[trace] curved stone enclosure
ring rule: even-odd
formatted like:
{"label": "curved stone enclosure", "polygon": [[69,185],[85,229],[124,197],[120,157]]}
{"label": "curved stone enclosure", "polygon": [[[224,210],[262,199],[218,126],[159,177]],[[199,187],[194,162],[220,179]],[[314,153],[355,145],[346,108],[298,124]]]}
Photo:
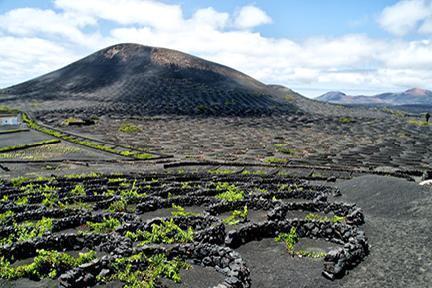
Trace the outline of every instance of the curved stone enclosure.
{"label": "curved stone enclosure", "polygon": [[[369,249],[367,238],[360,227],[364,222],[364,216],[360,208],[353,204],[328,201],[341,194],[338,189],[320,185],[312,185],[306,180],[275,176],[249,175],[169,174],[138,175],[74,177],[57,177],[43,181],[28,181],[18,184],[4,182],[0,187],[0,198],[7,195],[8,201],[0,203],[0,214],[11,210],[14,215],[1,221],[0,238],[6,237],[14,228],[13,224],[45,217],[52,219],[52,229],[40,237],[0,247],[0,254],[6,259],[12,261],[34,257],[38,249],[48,249],[62,251],[75,251],[85,249],[95,249],[105,254],[94,260],[65,272],[58,279],[60,285],[67,287],[93,286],[98,283],[98,275],[106,274],[115,259],[143,252],[147,255],[163,253],[169,258],[179,257],[193,264],[212,267],[224,275],[225,280],[216,287],[252,287],[250,271],[239,253],[234,250],[246,243],[266,238],[272,238],[295,227],[299,238],[322,239],[339,245],[324,256],[323,276],[333,280],[342,277],[348,269],[354,268],[368,255]],[[194,237],[193,243],[156,244],[137,246],[125,236],[128,231],[150,231],[154,225],[172,219],[182,230],[192,226]],[[249,221],[238,226],[227,226],[220,215],[245,207],[250,210],[263,211],[266,219],[260,222]],[[122,224],[107,234],[95,234],[69,233],[66,229],[74,229],[90,221],[99,222],[108,217],[118,219]],[[62,203],[92,203],[92,208],[74,208],[46,207],[42,204],[44,197],[38,189],[25,190],[30,184],[41,189],[45,185],[50,185]],[[169,211],[173,205],[188,207],[202,207],[201,215],[156,217],[143,221],[140,216],[153,211]],[[288,217],[291,211],[300,211],[336,215],[344,219],[343,223]],[[221,200],[215,197],[221,192],[220,183],[235,185],[243,194],[243,199],[235,201]],[[134,211],[118,212],[104,211],[113,203],[124,198],[128,204],[136,206]],[[142,193],[143,197],[134,196],[123,198],[118,191],[122,191],[122,186],[137,187],[135,192]],[[69,193],[77,185],[83,185],[86,195],[74,196]],[[28,204],[18,205],[17,199],[26,196]]]}

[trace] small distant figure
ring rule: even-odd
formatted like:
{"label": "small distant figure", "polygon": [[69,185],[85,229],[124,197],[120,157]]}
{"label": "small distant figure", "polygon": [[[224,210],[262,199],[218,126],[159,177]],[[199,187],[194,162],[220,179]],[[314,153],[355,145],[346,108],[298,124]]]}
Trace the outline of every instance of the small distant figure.
{"label": "small distant figure", "polygon": [[428,111],[425,115],[426,122],[429,122],[430,116],[431,116],[429,112]]}

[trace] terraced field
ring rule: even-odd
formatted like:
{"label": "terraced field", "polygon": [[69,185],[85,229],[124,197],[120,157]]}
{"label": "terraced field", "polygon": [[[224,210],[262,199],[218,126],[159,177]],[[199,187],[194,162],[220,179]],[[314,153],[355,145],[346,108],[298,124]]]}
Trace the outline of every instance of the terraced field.
{"label": "terraced field", "polygon": [[408,117],[400,118],[389,115],[383,118],[359,117],[334,117],[318,115],[282,115],[270,117],[150,117],[127,120],[141,129],[133,134],[118,133],[119,127],[126,120],[104,119],[93,126],[77,128],[66,128],[70,131],[86,135],[92,135],[106,141],[126,144],[174,156],[178,159],[209,160],[217,160],[260,163],[269,163],[273,162],[322,166],[356,167],[374,170],[412,170],[423,171],[431,168],[432,142],[430,135],[431,127],[410,124]]}
{"label": "terraced field", "polygon": [[[329,200],[340,195],[338,189],[328,186],[311,184],[304,179],[267,175],[223,173],[221,169],[210,173],[157,173],[133,175],[73,175],[34,179],[18,178],[1,182],[1,216],[0,279],[12,287],[33,287],[38,285],[70,287],[115,287],[127,284],[131,287],[218,287],[251,287],[254,271],[242,257],[242,247],[263,238],[270,247],[283,247],[288,262],[292,259],[322,266],[313,277],[325,279],[320,274],[330,279],[343,277],[347,269],[354,269],[368,253],[369,246],[365,234],[358,226],[364,223],[363,213],[355,205]],[[204,274],[206,281],[200,284]]]}
{"label": "terraced field", "polygon": [[19,127],[0,129],[0,287],[155,287],[222,288],[237,287],[270,288],[276,287],[327,288],[401,287],[430,288],[432,281],[432,251],[429,247],[432,236],[432,188],[418,184],[432,178],[432,150],[431,125],[422,120],[421,115],[409,115],[399,111],[345,107],[314,101],[281,86],[263,84],[233,69],[176,51],[133,44],[119,44],[101,50],[61,69],[0,91],[1,108],[21,114],[23,122]]}

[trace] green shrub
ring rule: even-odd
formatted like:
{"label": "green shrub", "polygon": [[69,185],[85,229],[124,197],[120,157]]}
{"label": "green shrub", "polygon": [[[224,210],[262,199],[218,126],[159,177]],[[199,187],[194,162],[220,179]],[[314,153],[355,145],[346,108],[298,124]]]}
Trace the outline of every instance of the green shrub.
{"label": "green shrub", "polygon": [[142,130],[139,127],[132,123],[126,122],[124,122],[120,125],[119,130],[120,132],[130,134],[134,134],[139,132]]}
{"label": "green shrub", "polygon": [[286,246],[288,251],[291,253],[293,253],[295,244],[299,241],[299,237],[298,237],[296,228],[292,226],[289,233],[280,233],[275,239],[276,242],[284,242]]}
{"label": "green shrub", "polygon": [[121,225],[121,223],[118,219],[109,217],[110,218],[104,218],[102,222],[87,222],[86,224],[89,228],[89,232],[100,234],[113,232],[115,229]]}
{"label": "green shrub", "polygon": [[43,193],[44,198],[41,203],[43,205],[48,208],[51,208],[55,206],[58,206],[60,202],[59,199],[59,197],[57,193],[47,192]]}
{"label": "green shrub", "polygon": [[9,210],[3,213],[0,213],[0,224],[2,224],[13,217],[16,214],[12,211]]}
{"label": "green shrub", "polygon": [[188,243],[193,242],[194,232],[191,226],[187,228],[189,229],[184,230],[176,224],[175,224],[173,218],[168,221],[162,220],[160,224],[152,224],[152,228],[151,232],[147,231],[143,231],[139,230],[135,232],[128,232],[124,235],[134,241],[141,241],[140,245],[151,244],[157,244],[164,243],[168,244],[177,243]]}
{"label": "green shrub", "polygon": [[248,208],[246,204],[243,209],[244,210],[236,210],[232,211],[231,215],[224,219],[223,222],[230,225],[237,225],[238,223],[246,221],[248,216]]}
{"label": "green shrub", "polygon": [[5,105],[0,105],[0,113],[15,114],[19,112],[19,110],[9,107]]}
{"label": "green shrub", "polygon": [[[107,276],[99,276],[97,280],[107,282],[118,280],[125,283],[125,287],[134,288],[154,288],[159,287],[156,282],[159,278],[164,277],[178,283],[182,282],[181,281],[180,269],[190,269],[191,265],[177,258],[170,260],[167,259],[166,255],[162,254],[158,254],[148,257],[143,252],[130,256],[116,259],[113,265],[114,274]],[[141,270],[136,268],[139,263],[143,263],[147,264],[145,270]],[[137,267],[141,267],[144,265],[139,265]]]}
{"label": "green shrub", "polygon": [[70,192],[70,196],[86,196],[86,192],[84,186],[80,184],[77,184]]}
{"label": "green shrub", "polygon": [[181,182],[181,188],[182,190],[191,189],[192,187],[189,182]]}
{"label": "green shrub", "polygon": [[0,278],[10,280],[21,278],[42,279],[40,278],[48,277],[54,279],[59,275],[64,272],[80,265],[88,262],[96,258],[96,251],[91,251],[84,253],[79,253],[79,257],[74,257],[66,253],[62,252],[42,250],[38,250],[37,254],[32,263],[18,266],[12,266],[9,261],[6,260],[2,257],[0,257]]}
{"label": "green shrub", "polygon": [[[128,189],[124,189],[120,191],[120,196],[122,199],[137,198],[143,198],[147,196],[147,194],[145,193],[140,193],[140,188],[136,186],[137,181],[135,179],[131,187]],[[124,186],[128,187],[129,183],[125,183],[127,182],[123,183],[119,186]]]}
{"label": "green shrub", "polygon": [[77,125],[81,125],[85,123],[86,122],[82,119],[74,117],[70,117],[62,121],[62,125],[64,126]]}
{"label": "green shrub", "polygon": [[220,168],[216,169],[212,169],[208,170],[208,173],[218,175],[226,175],[234,173],[236,171],[229,169],[225,169]]}
{"label": "green shrub", "polygon": [[424,120],[410,119],[409,121],[408,119],[408,124],[421,127],[427,127],[431,125],[432,125],[432,123],[427,122]]}
{"label": "green shrub", "polygon": [[295,227],[291,227],[290,232],[288,233],[281,233],[274,239],[278,242],[284,242],[288,251],[291,255],[295,255],[303,257],[316,258],[320,258],[325,257],[327,253],[323,252],[319,252],[302,250],[297,250],[297,251],[294,249],[299,240],[299,237],[297,233],[297,229]]}
{"label": "green shrub", "polygon": [[224,200],[230,202],[242,200],[244,197],[244,192],[238,188],[238,187],[233,184],[230,184],[226,182],[219,182],[217,183],[216,184],[216,190],[219,191],[225,191],[221,193],[220,193],[215,196],[217,199]]}
{"label": "green shrub", "polygon": [[353,121],[353,119],[349,117],[342,117],[338,119],[339,123],[344,124],[352,123]]}
{"label": "green shrub", "polygon": [[114,154],[132,158],[145,160],[154,158],[156,156],[146,153],[141,153],[129,151],[130,150],[121,151],[111,147],[112,146],[101,144],[96,142],[92,142],[89,140],[80,140],[74,137],[58,131],[44,127],[40,125],[35,121],[29,118],[27,114],[23,113],[22,116],[23,121],[27,124],[28,127],[37,130],[41,132],[63,140],[80,145],[86,146],[95,149]]}
{"label": "green shrub", "polygon": [[326,256],[328,254],[325,252],[313,251],[299,250],[298,251],[294,251],[295,255],[304,257],[313,258],[322,258]]}
{"label": "green shrub", "polygon": [[61,142],[61,141],[57,139],[53,139],[51,140],[47,140],[33,143],[29,144],[23,144],[10,146],[2,147],[0,149],[0,153],[6,152],[19,150],[28,148],[46,145],[52,144],[56,144]]}
{"label": "green shrub", "polygon": [[264,159],[264,162],[274,164],[279,164],[288,163],[289,159],[273,157],[269,157]]}
{"label": "green shrub", "polygon": [[172,207],[174,210],[175,211],[171,211],[172,216],[177,217],[183,217],[198,216],[199,214],[200,213],[188,212],[184,209],[186,208],[173,204],[172,203]]}
{"label": "green shrub", "polygon": [[292,148],[283,147],[280,147],[276,148],[277,151],[281,153],[289,155],[293,155],[296,154],[296,150]]}
{"label": "green shrub", "polygon": [[262,175],[260,176],[266,175],[266,172],[261,170],[255,170],[253,171],[249,170],[245,170],[240,173],[243,175]]}
{"label": "green shrub", "polygon": [[108,209],[108,211],[112,213],[119,212],[126,212],[127,210],[127,202],[125,200],[121,199],[122,200],[115,201],[111,203]]}
{"label": "green shrub", "polygon": [[13,228],[12,232],[5,237],[0,239],[0,245],[11,244],[15,242],[18,242],[30,240],[34,238],[43,236],[47,232],[51,231],[53,226],[52,219],[48,218],[43,218],[36,222],[27,221],[19,224],[15,223],[13,224]]}
{"label": "green shrub", "polygon": [[308,213],[305,217],[306,220],[314,220],[322,222],[324,222],[339,223],[345,221],[345,217],[342,216],[334,215],[330,217],[326,216],[322,216],[318,214],[310,213]]}
{"label": "green shrub", "polygon": [[29,181],[30,179],[31,178],[20,176],[18,177],[14,178],[13,177],[10,181],[13,187],[18,187],[24,183],[25,182]]}
{"label": "green shrub", "polygon": [[15,205],[18,205],[19,206],[28,204],[28,197],[26,196],[24,196],[19,198],[15,201]]}

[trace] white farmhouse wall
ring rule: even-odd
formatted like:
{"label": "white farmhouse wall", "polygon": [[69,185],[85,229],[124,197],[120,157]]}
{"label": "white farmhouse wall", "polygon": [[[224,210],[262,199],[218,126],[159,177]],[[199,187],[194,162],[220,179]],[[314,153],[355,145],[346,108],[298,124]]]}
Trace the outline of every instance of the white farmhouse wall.
{"label": "white farmhouse wall", "polygon": [[11,116],[9,117],[0,117],[0,126],[13,125],[18,125],[18,118],[15,116]]}

